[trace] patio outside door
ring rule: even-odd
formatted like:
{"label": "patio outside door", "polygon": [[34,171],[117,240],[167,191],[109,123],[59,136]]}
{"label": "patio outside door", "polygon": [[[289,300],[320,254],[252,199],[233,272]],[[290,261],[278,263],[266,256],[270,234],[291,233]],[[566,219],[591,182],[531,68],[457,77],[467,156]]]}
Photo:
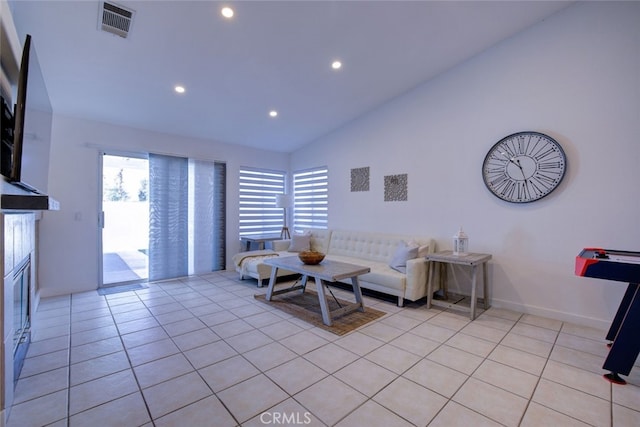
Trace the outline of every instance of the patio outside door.
{"label": "patio outside door", "polygon": [[102,207],[101,211],[102,239],[102,287],[147,281],[148,277],[149,217],[149,159],[141,158],[102,154]]}

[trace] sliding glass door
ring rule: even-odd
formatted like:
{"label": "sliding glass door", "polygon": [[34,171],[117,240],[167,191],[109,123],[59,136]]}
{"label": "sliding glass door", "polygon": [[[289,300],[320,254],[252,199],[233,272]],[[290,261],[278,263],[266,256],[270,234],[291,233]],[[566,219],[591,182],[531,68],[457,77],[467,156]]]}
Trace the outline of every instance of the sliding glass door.
{"label": "sliding glass door", "polygon": [[102,154],[102,206],[101,210],[102,240],[102,286],[113,286],[117,284],[141,282],[148,280],[148,248],[149,226],[148,162],[147,158]]}
{"label": "sliding glass door", "polygon": [[151,280],[161,280],[209,272],[226,268],[226,167],[225,163],[196,160],[173,156],[151,154],[144,158],[129,157],[104,154],[102,158],[103,177],[102,182],[102,282],[103,286]]}

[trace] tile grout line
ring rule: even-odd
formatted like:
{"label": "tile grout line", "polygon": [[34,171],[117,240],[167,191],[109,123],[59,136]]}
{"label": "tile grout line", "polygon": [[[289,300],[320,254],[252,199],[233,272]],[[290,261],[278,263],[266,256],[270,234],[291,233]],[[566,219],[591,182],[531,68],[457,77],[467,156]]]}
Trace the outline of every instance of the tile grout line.
{"label": "tile grout line", "polygon": [[[211,392],[213,397],[215,397],[225,409],[228,413],[233,419],[236,425],[241,425],[237,418],[222,400],[218,397],[216,392],[212,388],[199,371],[205,367],[197,369],[184,353],[182,349],[174,342],[174,337],[170,335],[168,331],[165,329],[163,324],[159,324],[167,334],[173,343],[180,351],[180,353],[187,361],[192,367],[201,380],[204,382]],[[195,292],[211,301],[210,299],[203,295],[199,292],[191,287],[188,283],[184,284]],[[191,314],[194,315],[189,308],[184,306],[183,304],[178,301],[177,302],[181,305]],[[196,401],[199,402],[209,397],[208,396]],[[191,405],[196,402],[191,402],[184,407]],[[210,329],[206,324],[205,325],[206,328]],[[183,408],[177,408],[176,411],[181,409]],[[154,423],[155,426],[155,420],[151,419]],[[194,316],[199,320],[198,316]],[[171,413],[163,415],[165,416]],[[214,334],[216,332],[212,331]],[[228,360],[228,358],[223,360]],[[224,340],[221,338],[220,336],[221,340]],[[215,363],[222,362],[221,361]],[[214,285],[213,283],[210,284]]]}
{"label": "tile grout line", "polygon": [[68,351],[67,380],[67,396],[66,425],[69,426],[70,422],[71,398],[71,356],[72,342],[71,344],[72,336],[73,312],[73,293],[69,297],[69,336],[67,344]]}
{"label": "tile grout line", "polygon": [[[165,328],[165,325],[158,320],[155,313],[145,303],[141,298],[142,303],[150,313],[152,318],[157,322],[159,326],[167,335],[169,340],[178,348],[179,352],[187,361],[192,368],[195,373],[199,376],[209,389],[211,391],[212,395],[217,397],[215,393],[193,364],[184,354],[182,350],[175,342],[173,338]],[[138,380],[137,375],[133,366],[130,361],[132,371],[137,381],[139,390],[142,396],[148,411],[151,422],[155,427],[156,420],[169,415],[174,412],[178,411],[183,408],[190,405],[201,401],[209,397],[209,395],[188,404],[182,407],[180,407],[157,418],[157,419],[153,417],[150,410],[146,399],[144,395],[143,389]],[[173,294],[169,294],[163,288],[163,291],[173,300],[169,304],[174,303],[178,304],[191,313],[192,315],[191,311],[177,300],[175,298]],[[169,378],[146,388],[149,388],[172,380],[188,374],[183,374],[176,377]],[[172,356],[169,355],[143,363],[137,366],[140,366],[170,357]],[[218,398],[219,402],[224,406],[227,411],[233,418],[236,423],[237,421],[234,415],[230,412],[224,403]],[[123,342],[123,346],[128,355],[126,347]],[[188,284],[184,285],[188,287],[193,290]],[[163,314],[171,313],[172,311],[164,313],[158,313]],[[167,305],[167,304],[161,304],[158,306]],[[136,293],[137,297],[140,298],[140,296]]]}
{"label": "tile grout line", "polygon": [[[534,394],[543,378],[544,371],[548,364],[551,359],[551,356],[556,345],[560,347],[565,347],[557,343],[561,333],[563,327],[566,322],[562,322],[559,330],[558,331],[551,350],[545,361],[544,366],[537,380],[530,400],[527,406],[528,407],[533,399]],[[574,416],[561,412],[554,408],[549,407],[538,402],[534,402],[539,405],[555,412],[558,412],[567,417],[582,423],[588,424],[583,420],[574,417]],[[582,392],[583,391],[574,388],[554,381],[550,379],[546,379],[546,380],[560,385],[568,388]],[[610,407],[612,407],[613,403],[612,395],[610,398]],[[583,392],[584,393],[597,398],[601,399],[600,397],[592,395],[589,393]],[[613,419],[611,416],[611,426],[613,426]],[[564,362],[555,361],[558,363],[565,364]],[[520,422],[522,422],[522,418]]]}
{"label": "tile grout line", "polygon": [[[462,406],[480,415],[497,423],[502,424],[497,420],[493,419],[487,415],[479,412],[467,406],[453,400],[455,396],[469,380],[473,375],[486,360],[491,360],[487,358],[492,353],[505,338],[508,334],[512,330],[522,317],[522,315],[520,315],[510,328],[500,340],[495,345],[491,352],[484,357],[482,362],[478,364],[478,365],[467,377],[451,396],[450,398],[447,398],[447,403],[440,408],[429,422],[427,426],[440,414],[449,403],[453,401],[453,402]],[[474,321],[470,321],[462,328],[444,342],[438,348],[445,344],[452,338],[462,331],[466,327]],[[477,318],[486,313],[485,309]],[[492,386],[503,389],[492,384],[486,383]],[[522,415],[525,416],[526,408]],[[511,391],[505,390],[506,391],[513,394]],[[437,348],[432,351],[433,353]],[[483,382],[485,381],[479,380]]]}
{"label": "tile grout line", "polygon": [[526,404],[525,409],[520,418],[518,425],[519,427],[523,421],[528,409],[532,402],[539,385],[543,377],[544,372],[551,357],[553,350],[556,345],[562,329],[562,325],[564,325],[564,322],[562,322],[557,332],[552,346],[545,360],[545,362],[540,372],[540,376],[537,376],[536,383],[531,392],[531,395]]}
{"label": "tile grout line", "polygon": [[[137,392],[138,391],[144,403],[147,414],[153,426],[155,426],[155,422],[152,416],[149,405],[145,397],[137,375],[133,367],[131,359],[126,347],[119,327],[113,312],[111,304],[110,305],[109,300],[104,294],[104,298],[106,302],[115,328],[118,333],[118,337],[122,346],[122,348],[127,358],[131,372],[138,388]],[[133,290],[133,294],[144,304],[137,293]],[[121,396],[113,400],[121,399],[126,396]],[[104,402],[97,406],[102,405],[109,402]],[[87,408],[85,411],[91,409]],[[69,419],[69,425],[70,423],[70,417]]]}

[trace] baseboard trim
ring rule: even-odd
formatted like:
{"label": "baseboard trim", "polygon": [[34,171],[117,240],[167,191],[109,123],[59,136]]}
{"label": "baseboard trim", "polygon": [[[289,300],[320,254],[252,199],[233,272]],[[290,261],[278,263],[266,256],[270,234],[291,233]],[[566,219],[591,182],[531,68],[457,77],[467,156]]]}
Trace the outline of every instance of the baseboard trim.
{"label": "baseboard trim", "polygon": [[601,330],[606,331],[608,330],[611,324],[610,320],[599,319],[551,309],[523,304],[515,303],[511,301],[501,300],[493,298],[491,301],[491,307],[501,308],[523,313],[544,317],[590,327]]}

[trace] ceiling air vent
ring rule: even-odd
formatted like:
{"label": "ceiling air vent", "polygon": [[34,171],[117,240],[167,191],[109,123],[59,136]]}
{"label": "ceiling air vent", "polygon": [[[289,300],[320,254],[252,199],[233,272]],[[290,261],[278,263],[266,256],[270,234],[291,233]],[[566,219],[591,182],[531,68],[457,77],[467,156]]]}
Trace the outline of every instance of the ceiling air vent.
{"label": "ceiling air vent", "polygon": [[129,10],[113,3],[101,2],[100,4],[99,17],[99,26],[102,30],[119,36],[127,39],[129,33],[134,14],[134,10]]}

